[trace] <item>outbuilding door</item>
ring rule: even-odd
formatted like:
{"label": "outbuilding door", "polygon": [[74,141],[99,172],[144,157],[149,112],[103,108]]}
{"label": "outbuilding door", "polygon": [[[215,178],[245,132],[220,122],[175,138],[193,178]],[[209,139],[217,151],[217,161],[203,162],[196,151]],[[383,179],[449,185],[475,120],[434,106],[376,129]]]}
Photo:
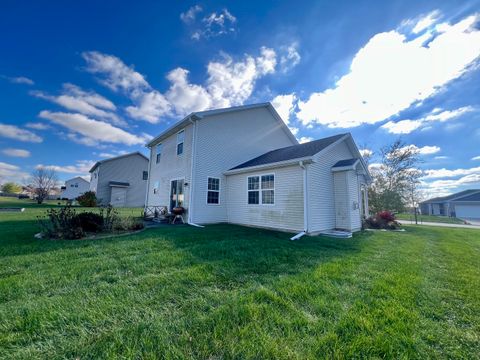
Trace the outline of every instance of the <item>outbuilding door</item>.
{"label": "outbuilding door", "polygon": [[111,197],[110,204],[114,207],[125,207],[126,203],[126,198],[127,188],[125,187],[111,187]]}

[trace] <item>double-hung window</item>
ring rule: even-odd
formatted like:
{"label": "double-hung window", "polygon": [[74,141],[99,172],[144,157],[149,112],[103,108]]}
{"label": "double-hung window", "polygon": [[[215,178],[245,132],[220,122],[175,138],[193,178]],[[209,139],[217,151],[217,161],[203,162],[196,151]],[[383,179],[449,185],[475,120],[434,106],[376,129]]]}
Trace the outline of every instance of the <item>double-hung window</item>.
{"label": "double-hung window", "polygon": [[183,153],[184,143],[185,135],[185,131],[183,130],[177,133],[177,155],[182,155]]}
{"label": "double-hung window", "polygon": [[219,204],[220,180],[219,178],[214,178],[208,177],[207,194],[207,204]]}
{"label": "double-hung window", "polygon": [[162,150],[162,145],[161,143],[156,146],[156,163],[158,164],[160,162]]}
{"label": "double-hung window", "polygon": [[148,180],[148,171],[143,171],[142,178],[144,180]]}
{"label": "double-hung window", "polygon": [[268,175],[254,176],[248,177],[248,204],[255,204],[272,205],[276,202],[274,201],[275,195],[275,179],[274,174],[266,174]]}

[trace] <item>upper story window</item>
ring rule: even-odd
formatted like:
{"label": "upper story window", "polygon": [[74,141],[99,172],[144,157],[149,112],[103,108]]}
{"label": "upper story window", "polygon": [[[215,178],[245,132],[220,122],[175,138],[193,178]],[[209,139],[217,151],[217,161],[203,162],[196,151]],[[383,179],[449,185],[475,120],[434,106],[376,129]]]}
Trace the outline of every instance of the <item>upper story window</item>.
{"label": "upper story window", "polygon": [[183,153],[184,148],[185,130],[183,130],[177,133],[177,155],[182,155]]}
{"label": "upper story window", "polygon": [[219,204],[220,179],[218,178],[214,178],[208,177],[207,194],[207,204]]}
{"label": "upper story window", "polygon": [[144,180],[148,180],[148,171],[143,171],[142,178]]}
{"label": "upper story window", "polygon": [[162,146],[161,142],[160,144],[156,145],[156,163],[159,163],[161,158]]}
{"label": "upper story window", "polygon": [[267,174],[265,175],[248,177],[248,185],[247,190],[248,194],[248,204],[255,204],[274,205],[275,179],[274,174]]}

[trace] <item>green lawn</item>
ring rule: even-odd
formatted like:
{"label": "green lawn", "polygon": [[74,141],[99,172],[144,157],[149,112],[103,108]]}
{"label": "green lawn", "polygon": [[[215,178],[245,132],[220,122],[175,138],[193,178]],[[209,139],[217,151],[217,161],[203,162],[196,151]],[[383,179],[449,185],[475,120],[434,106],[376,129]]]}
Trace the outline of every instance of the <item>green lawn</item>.
{"label": "green lawn", "polygon": [[[443,223],[458,224],[462,224],[466,223],[462,220],[454,217],[439,216],[431,215],[418,215],[418,222],[434,222]],[[401,220],[405,220],[414,222],[415,218],[413,214],[404,213],[400,213],[395,215],[397,219]]]}
{"label": "green lawn", "polygon": [[333,239],[321,237],[305,237],[296,242],[289,241],[285,233],[226,225],[217,225],[200,228],[178,226],[150,229],[135,235],[101,240],[51,241],[33,239],[37,228],[35,217],[45,209],[32,207],[20,214],[0,214],[0,359],[19,359],[190,358],[208,359],[241,358],[317,359],[324,358],[479,358],[480,347],[480,230],[421,227],[408,227],[406,232],[369,232],[357,234],[351,239]]}

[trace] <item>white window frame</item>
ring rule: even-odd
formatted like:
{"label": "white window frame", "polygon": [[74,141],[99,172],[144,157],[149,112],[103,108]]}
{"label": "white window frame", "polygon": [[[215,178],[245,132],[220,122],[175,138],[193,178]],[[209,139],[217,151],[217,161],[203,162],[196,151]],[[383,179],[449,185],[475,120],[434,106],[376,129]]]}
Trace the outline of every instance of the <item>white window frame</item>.
{"label": "white window frame", "polygon": [[[275,204],[275,198],[276,200],[275,192],[276,174],[274,173],[262,173],[264,174],[248,175],[246,178],[247,197],[246,201],[247,205],[252,206],[259,206],[257,205],[266,206],[274,206]],[[262,176],[273,176],[274,178],[273,184],[274,182],[273,188],[269,189],[262,189],[262,182],[261,180]],[[273,203],[263,203],[262,190],[273,190]],[[248,185],[248,178],[258,177],[259,181],[259,188],[256,190],[249,190]],[[254,192],[252,191],[257,191],[259,194],[259,203],[257,204],[251,204],[248,202],[248,198],[249,192]]]}
{"label": "white window frame", "polygon": [[[160,163],[161,159],[161,157],[163,150],[163,145],[164,144],[160,143],[155,146],[155,162],[156,164]],[[160,146],[160,153],[158,153],[158,149]]]}
{"label": "white window frame", "polygon": [[[185,129],[183,129],[178,132],[177,131],[177,135],[176,150],[176,155],[178,156],[182,156],[184,153],[185,134]],[[178,147],[181,143],[182,145],[182,151],[179,155],[178,151]],[[179,136],[182,132],[183,134],[183,139],[180,143],[179,139]]]}
{"label": "white window frame", "polygon": [[[206,200],[206,204],[210,206],[211,205],[216,206],[220,205],[220,194],[221,184],[221,180],[219,177],[209,176],[207,178],[207,185]],[[218,194],[218,203],[209,203],[208,200],[208,193],[211,192],[217,192]],[[211,179],[217,179],[218,181],[218,190],[210,190],[208,187],[208,180]]]}

